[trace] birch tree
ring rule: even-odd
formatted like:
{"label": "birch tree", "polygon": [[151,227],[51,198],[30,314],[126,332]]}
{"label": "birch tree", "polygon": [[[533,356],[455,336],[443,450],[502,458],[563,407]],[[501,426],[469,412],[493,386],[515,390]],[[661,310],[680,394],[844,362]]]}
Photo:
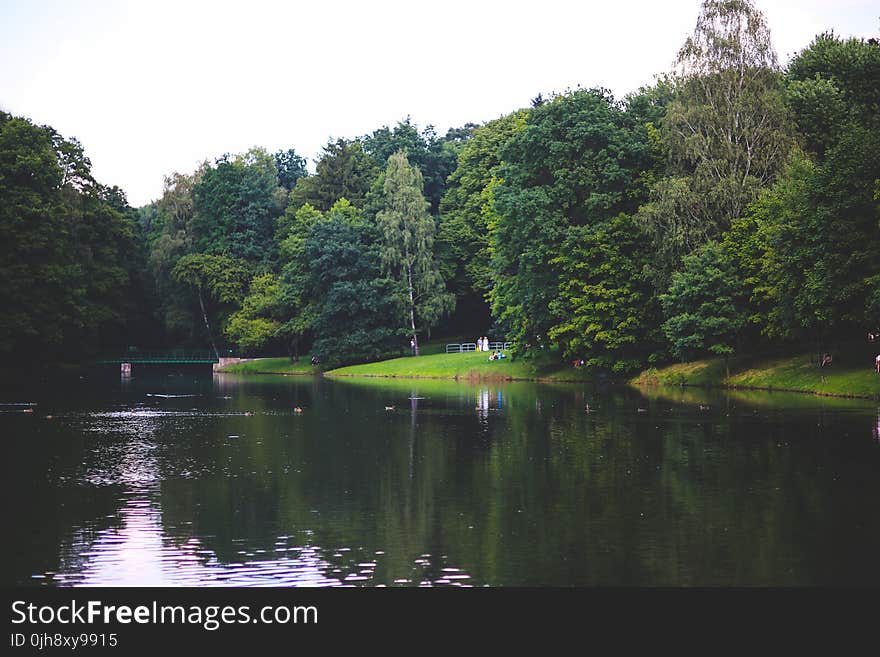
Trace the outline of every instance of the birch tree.
{"label": "birch tree", "polygon": [[716,237],[756,198],[759,190],[770,185],[783,164],[792,141],[780,70],[763,14],[748,0],[704,0],[694,33],[683,44],[676,62],[676,98],[669,104],[661,134],[669,153],[669,174],[655,185],[650,203],[643,207],[642,214],[655,238],[667,279],[682,257],[709,239]]}
{"label": "birch tree", "polygon": [[429,203],[424,199],[422,175],[417,167],[410,166],[405,151],[400,150],[389,158],[383,188],[385,198],[384,209],[377,213],[376,220],[381,236],[381,256],[383,272],[401,284],[407,331],[411,336],[415,355],[419,354],[418,335],[420,328],[430,327],[454,307],[454,296],[446,292],[444,282],[434,258],[433,249],[435,223],[428,211]]}

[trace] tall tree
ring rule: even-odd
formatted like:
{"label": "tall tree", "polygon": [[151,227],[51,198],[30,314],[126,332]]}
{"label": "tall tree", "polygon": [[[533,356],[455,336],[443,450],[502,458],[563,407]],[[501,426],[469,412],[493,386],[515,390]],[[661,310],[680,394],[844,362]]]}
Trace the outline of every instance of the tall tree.
{"label": "tall tree", "polygon": [[687,360],[708,354],[723,356],[727,365],[729,356],[739,349],[742,332],[748,322],[748,293],[736,262],[720,243],[711,240],[684,258],[682,271],[674,273],[669,291],[660,297],[667,318],[662,327],[676,357]]}
{"label": "tall tree", "polygon": [[322,155],[316,166],[316,175],[299,178],[290,195],[290,203],[296,210],[307,203],[323,212],[328,211],[338,199],[345,198],[358,208],[362,207],[365,199],[375,179],[379,173],[379,169],[372,158],[364,152],[362,144],[356,140],[337,139],[324,146]]}
{"label": "tall tree", "polygon": [[415,354],[419,353],[419,327],[428,328],[439,320],[444,313],[452,310],[455,298],[445,291],[445,285],[434,258],[433,249],[435,222],[428,212],[428,203],[424,200],[422,176],[418,169],[410,165],[404,151],[399,151],[389,158],[384,184],[385,208],[377,214],[376,220],[381,236],[381,255],[384,272],[400,282],[404,293],[407,322],[412,338]]}
{"label": "tall tree", "polygon": [[[501,151],[503,163],[497,184],[489,186],[495,214],[489,225],[494,285],[491,294],[493,314],[512,328],[509,337],[522,348],[547,344],[548,334],[555,327],[560,340],[572,332],[561,327],[580,324],[566,313],[581,306],[557,302],[562,286],[573,293],[583,275],[579,259],[588,253],[572,246],[571,235],[582,227],[595,227],[620,215],[633,213],[644,198],[644,171],[654,165],[646,128],[635,115],[630,115],[605,90],[577,90],[542,102],[530,110],[525,127],[514,133]],[[597,230],[594,235],[612,235],[623,228]]]}
{"label": "tall tree", "polygon": [[141,293],[135,290],[141,254],[134,215],[118,189],[104,187],[94,180],[82,145],[74,139],[65,139],[51,127],[34,125],[31,121],[0,112],[0,237],[0,275],[5,283],[0,290],[0,301],[4,310],[0,319],[0,353],[8,360],[77,360],[98,349],[102,340],[123,340],[137,315],[132,306]]}
{"label": "tall tree", "polygon": [[789,119],[783,93],[782,78],[763,14],[748,0],[704,0],[693,35],[686,40],[678,55],[676,95],[668,107],[661,132],[669,154],[669,174],[654,186],[651,202],[642,208],[642,215],[655,240],[659,258],[658,283],[663,286],[683,255],[724,231],[757,196],[759,190],[771,183],[784,162],[791,143]]}
{"label": "tall tree", "polygon": [[471,291],[483,299],[492,287],[488,230],[488,224],[492,211],[486,189],[498,173],[501,163],[501,149],[514,134],[525,126],[527,111],[521,110],[477,127],[460,152],[457,167],[449,178],[449,187],[441,202],[436,244],[437,255],[443,275],[450,289],[459,297]]}
{"label": "tall tree", "polygon": [[438,136],[431,124],[421,131],[408,117],[392,129],[386,126],[376,130],[370,135],[363,138],[364,150],[376,160],[377,165],[383,169],[387,166],[389,158],[397,151],[404,150],[411,164],[418,167],[423,176],[424,194],[429,204],[429,211],[433,214],[437,213],[441,199],[446,190],[448,177],[455,169],[458,152],[469,136],[468,128],[450,129],[445,137]]}
{"label": "tall tree", "polygon": [[320,303],[314,303],[310,326],[314,333],[313,352],[325,367],[377,359],[388,354],[399,342],[400,332],[395,318],[400,314],[395,282],[382,275],[378,245],[380,241],[373,226],[359,220],[359,212],[334,212],[326,220],[315,223],[305,243],[304,254],[309,264],[307,278],[310,295]]}
{"label": "tall tree", "polygon": [[193,222],[195,250],[202,253],[221,254],[255,263],[267,265],[274,260],[276,253],[273,239],[276,221],[283,209],[283,195],[278,195],[278,173],[274,157],[263,149],[255,148],[235,157],[223,156],[205,170],[193,189],[195,212]]}

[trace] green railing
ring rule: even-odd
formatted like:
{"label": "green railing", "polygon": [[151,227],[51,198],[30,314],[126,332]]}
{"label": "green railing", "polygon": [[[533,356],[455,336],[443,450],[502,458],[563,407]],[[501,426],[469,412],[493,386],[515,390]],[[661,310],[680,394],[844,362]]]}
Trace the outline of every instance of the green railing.
{"label": "green railing", "polygon": [[107,355],[97,358],[97,364],[117,364],[121,363],[144,364],[150,363],[157,364],[184,364],[215,363],[219,360],[212,350],[173,350],[171,351],[163,351],[149,352],[131,351],[120,354]]}

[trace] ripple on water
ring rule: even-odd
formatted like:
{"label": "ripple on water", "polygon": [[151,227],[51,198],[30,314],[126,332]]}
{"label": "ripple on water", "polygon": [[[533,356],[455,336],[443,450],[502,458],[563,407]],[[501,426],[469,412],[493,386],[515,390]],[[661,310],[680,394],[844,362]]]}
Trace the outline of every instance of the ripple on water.
{"label": "ripple on water", "polygon": [[[389,577],[387,581],[376,579],[376,570],[384,566],[384,551],[369,551],[378,556],[371,560],[357,559],[363,548],[338,547],[324,548],[309,544],[296,544],[296,538],[287,534],[273,538],[268,547],[249,544],[247,539],[236,538],[238,560],[221,559],[206,543],[211,537],[170,535],[168,527],[164,526],[158,502],[142,495],[127,499],[110,527],[101,529],[85,526],[78,528],[64,547],[61,568],[33,575],[33,579],[47,584],[70,586],[281,586],[299,587],[372,586],[388,584],[411,586],[418,581],[423,585],[453,585],[469,576],[458,568],[447,566],[439,570],[441,576],[434,579],[425,571],[409,577]],[[187,530],[179,525],[177,531]]]}

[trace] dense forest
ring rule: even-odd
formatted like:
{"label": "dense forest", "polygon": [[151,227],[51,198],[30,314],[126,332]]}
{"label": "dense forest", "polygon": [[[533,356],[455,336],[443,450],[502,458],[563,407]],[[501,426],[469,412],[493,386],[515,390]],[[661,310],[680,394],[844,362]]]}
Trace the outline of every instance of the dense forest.
{"label": "dense forest", "polygon": [[830,32],[819,35],[784,67],[778,63],[764,16],[747,0],[706,0],[673,70],[657,76],[654,84],[617,100],[606,89],[580,88],[546,97],[482,125],[469,124],[440,134],[406,119],[363,136],[328,141],[316,161],[314,174],[294,148],[273,153],[260,148],[203,163],[196,171],[167,175],[161,199],[135,210],[121,190],[95,181],[82,145],[23,117],[0,112],[0,354],[8,362],[88,360],[103,351],[176,347],[210,348],[217,353],[315,355],[327,366],[378,359],[431,336],[486,335],[511,341],[523,357],[543,349],[613,372],[628,372],[652,362],[819,345],[880,331],[880,46],[876,40],[844,39]]}

